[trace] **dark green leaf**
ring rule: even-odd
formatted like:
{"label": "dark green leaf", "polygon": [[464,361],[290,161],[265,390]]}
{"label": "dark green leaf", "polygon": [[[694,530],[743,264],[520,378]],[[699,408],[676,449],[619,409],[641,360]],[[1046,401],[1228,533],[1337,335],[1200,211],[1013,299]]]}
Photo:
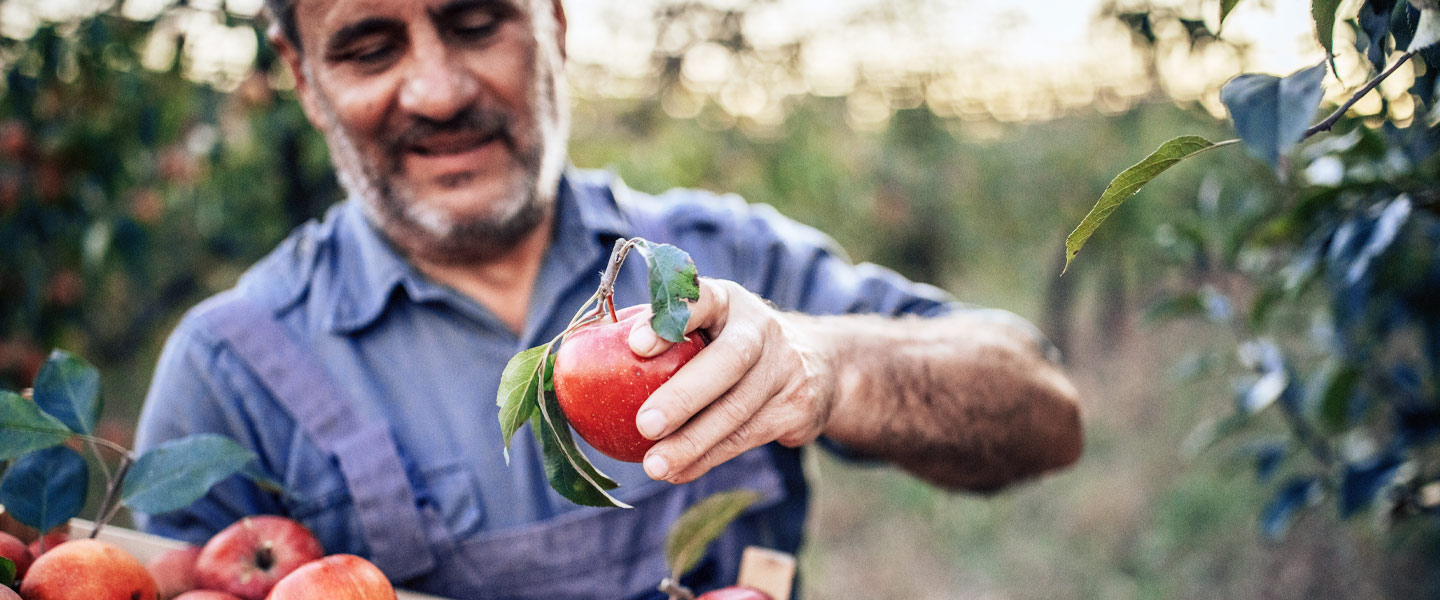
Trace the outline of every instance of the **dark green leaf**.
{"label": "dark green leaf", "polygon": [[17,566],[11,559],[0,556],[0,585],[7,587],[13,587],[17,571]]}
{"label": "dark green leaf", "polygon": [[747,490],[734,490],[713,495],[687,509],[672,525],[666,540],[665,555],[673,578],[677,579],[693,568],[703,556],[708,546],[738,517],[761,498],[758,492]]}
{"label": "dark green leaf", "polygon": [[1399,483],[1401,472],[1406,463],[1400,456],[1387,453],[1362,461],[1345,465],[1338,492],[1338,504],[1341,518],[1347,518],[1369,507],[1380,494]]}
{"label": "dark green leaf", "polygon": [[651,326],[660,338],[677,343],[684,340],[690,313],[687,302],[698,301],[700,293],[697,270],[690,256],[682,250],[669,244],[653,244],[642,240],[636,247],[642,253],[648,265],[652,313]]}
{"label": "dark green leaf", "polygon": [[1260,74],[1243,74],[1226,83],[1220,92],[1221,99],[1229,111],[1237,131],[1250,154],[1274,166],[1278,166],[1279,158],[1301,141],[1313,118],[1324,93],[1322,84],[1327,71],[1324,62],[1282,78]]}
{"label": "dark green leaf", "polygon": [[1334,31],[1336,20],[1336,16],[1341,0],[1312,0],[1311,12],[1315,27],[1317,40],[1325,51],[1327,56],[1333,56]]}
{"label": "dark green leaf", "polygon": [[514,433],[535,414],[540,383],[549,372],[549,368],[541,371],[540,364],[541,358],[549,355],[550,344],[527,349],[515,355],[507,364],[502,373],[496,401],[500,409],[499,419],[507,464],[509,460],[508,449]]}
{"label": "dark green leaf", "polygon": [[1348,364],[1343,366],[1328,365],[1316,376],[1320,378],[1318,385],[1319,397],[1318,402],[1321,421],[1331,432],[1339,432],[1349,427],[1352,419],[1352,401],[1356,393],[1363,374],[1356,366]]}
{"label": "dark green leaf", "polygon": [[35,403],[9,391],[0,391],[0,460],[7,460],[19,457],[34,451],[62,444],[73,435],[64,424],[54,417],[46,413]]}
{"label": "dark green leaf", "polygon": [[85,361],[62,350],[54,350],[36,377],[34,388],[34,401],[42,409],[56,417],[74,432],[92,435],[102,407],[98,370]]}
{"label": "dark green leaf", "polygon": [[1220,28],[1223,28],[1224,21],[1238,4],[1241,0],[1221,0],[1220,7]]}
{"label": "dark green leaf", "polygon": [[1167,141],[1147,158],[1119,174],[1111,181],[1096,204],[1066,240],[1066,270],[1079,251],[1098,228],[1118,207],[1156,177],[1181,161],[1227,143],[1216,144],[1197,136],[1182,136]]}
{"label": "dark green leaf", "polygon": [[244,470],[256,457],[254,453],[228,438],[214,434],[196,434],[166,442],[157,446],[138,458],[125,479],[121,492],[122,501],[132,509],[151,514],[160,514],[183,508],[202,497],[217,483]]}
{"label": "dark green leaf", "polygon": [[22,457],[11,466],[0,483],[0,501],[9,513],[22,523],[42,531],[48,531],[66,522],[80,513],[84,505],[88,489],[88,466],[83,457],[69,447],[59,446],[38,451]]}
{"label": "dark green leaf", "polygon": [[605,491],[619,487],[617,483],[599,471],[582,453],[570,433],[568,422],[553,394],[546,393],[541,395],[538,412],[531,419],[532,431],[541,445],[547,478],[551,486],[564,497],[578,504],[587,506],[633,508],[627,504],[616,499]]}
{"label": "dark green leaf", "polygon": [[1323,498],[1323,489],[1319,480],[1314,477],[1292,479],[1280,490],[1264,510],[1261,519],[1261,528],[1264,535],[1273,540],[1281,539],[1300,510],[1318,503]]}
{"label": "dark green leaf", "polygon": [[1385,68],[1385,62],[1388,51],[1388,41],[1391,17],[1393,11],[1395,0],[1371,0],[1362,4],[1357,18],[1361,28],[1365,32],[1368,44],[1364,50],[1374,69],[1378,72]]}

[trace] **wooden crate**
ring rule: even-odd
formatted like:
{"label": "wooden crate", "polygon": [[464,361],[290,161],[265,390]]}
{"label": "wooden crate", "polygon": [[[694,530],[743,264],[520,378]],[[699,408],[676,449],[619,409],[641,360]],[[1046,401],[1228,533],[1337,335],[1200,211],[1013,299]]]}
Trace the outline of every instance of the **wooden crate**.
{"label": "wooden crate", "polygon": [[[124,549],[133,555],[143,563],[167,550],[187,546],[183,542],[133,530],[106,525],[101,531],[97,538]],[[93,522],[81,519],[72,519],[70,523],[70,535],[72,539],[88,537],[93,529]],[[444,600],[437,597],[403,590],[397,590],[398,600]]]}

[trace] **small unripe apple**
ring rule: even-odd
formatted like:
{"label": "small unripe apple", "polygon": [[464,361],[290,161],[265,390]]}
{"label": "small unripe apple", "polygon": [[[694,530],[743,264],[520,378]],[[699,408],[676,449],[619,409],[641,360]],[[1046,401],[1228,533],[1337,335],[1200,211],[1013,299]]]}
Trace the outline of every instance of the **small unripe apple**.
{"label": "small unripe apple", "polygon": [[714,590],[701,595],[695,600],[773,600],[770,596],[754,588],[739,586],[731,586]]}
{"label": "small unripe apple", "polygon": [[396,592],[382,571],[368,560],[354,555],[337,554],[307,563],[288,575],[275,585],[267,600],[309,600],[323,598],[329,600],[397,600]]}
{"label": "small unripe apple", "polygon": [[630,331],[636,324],[649,319],[651,313],[647,305],[637,305],[618,311],[618,322],[608,318],[576,330],[566,337],[556,355],[553,375],[556,398],[571,425],[579,435],[598,451],[621,461],[640,462],[655,442],[640,434],[636,425],[636,416],[641,406],[649,396],[704,347],[705,342],[695,333],[655,357],[640,357],[631,350],[628,341]]}
{"label": "small unripe apple", "polygon": [[27,600],[157,600],[157,584],[138,560],[123,550],[108,543],[90,539],[81,539],[63,543],[48,551],[34,561],[21,585],[20,595]]}
{"label": "small unripe apple", "polygon": [[308,529],[296,521],[280,516],[265,515],[243,518],[213,536],[203,547],[196,561],[196,581],[200,588],[227,592],[246,600],[263,600],[278,581],[304,564],[324,556],[322,545]]}
{"label": "small unripe apple", "polygon": [[197,546],[187,546],[166,551],[154,557],[144,565],[156,581],[161,600],[169,600],[198,587],[195,572],[195,567],[201,548]]}
{"label": "small unripe apple", "polygon": [[26,572],[32,562],[32,557],[26,544],[16,537],[8,533],[0,532],[0,556],[9,559],[15,564],[16,570],[15,579],[23,579]]}

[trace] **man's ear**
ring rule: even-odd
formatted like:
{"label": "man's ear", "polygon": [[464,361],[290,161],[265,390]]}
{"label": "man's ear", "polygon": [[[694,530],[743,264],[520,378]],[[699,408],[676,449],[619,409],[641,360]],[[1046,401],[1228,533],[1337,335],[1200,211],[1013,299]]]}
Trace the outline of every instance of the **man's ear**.
{"label": "man's ear", "polygon": [[561,0],[553,0],[553,11],[557,26],[556,33],[558,37],[557,42],[561,57],[563,59],[567,58],[566,39],[567,22],[565,12],[563,8]]}
{"label": "man's ear", "polygon": [[285,65],[291,72],[302,107],[309,121],[318,129],[324,131],[327,124],[323,118],[324,113],[319,108],[313,87],[303,66],[301,53],[284,33],[278,23],[272,22],[266,30],[267,41],[275,48]]}

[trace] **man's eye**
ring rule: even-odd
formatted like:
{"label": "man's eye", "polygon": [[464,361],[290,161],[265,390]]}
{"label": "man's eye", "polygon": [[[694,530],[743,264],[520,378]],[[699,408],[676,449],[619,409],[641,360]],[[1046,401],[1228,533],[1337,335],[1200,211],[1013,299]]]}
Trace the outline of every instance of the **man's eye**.
{"label": "man's eye", "polygon": [[451,30],[456,37],[465,40],[480,40],[494,34],[501,24],[501,20],[492,15],[486,14],[464,17],[456,20],[452,25]]}
{"label": "man's eye", "polygon": [[394,45],[387,43],[372,43],[358,46],[351,50],[348,54],[349,60],[359,63],[370,65],[382,63],[389,59],[394,54]]}

